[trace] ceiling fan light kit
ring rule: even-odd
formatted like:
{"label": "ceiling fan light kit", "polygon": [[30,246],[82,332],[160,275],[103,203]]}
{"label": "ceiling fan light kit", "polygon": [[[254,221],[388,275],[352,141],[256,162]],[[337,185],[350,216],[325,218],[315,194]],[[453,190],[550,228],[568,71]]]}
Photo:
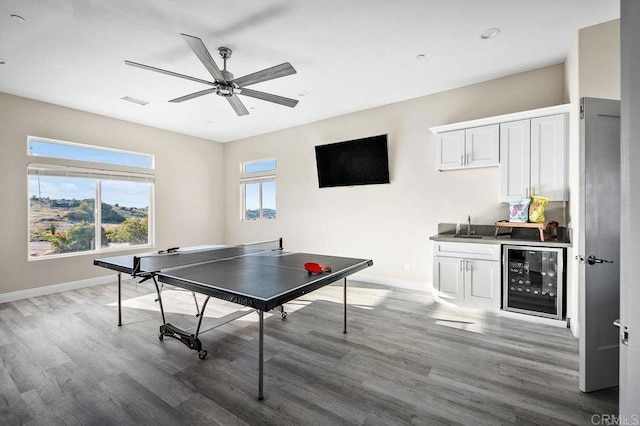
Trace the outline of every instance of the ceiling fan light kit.
{"label": "ceiling fan light kit", "polygon": [[237,95],[243,95],[289,107],[294,107],[298,104],[297,100],[246,88],[247,86],[297,73],[290,63],[285,63],[246,75],[236,79],[232,73],[227,70],[227,60],[232,56],[232,50],[226,47],[219,47],[218,52],[223,61],[223,69],[221,70],[214,61],[206,47],[200,38],[185,34],[180,35],[213,77],[213,81],[209,81],[162,69],[126,60],[124,64],[185,79],[212,86],[210,88],[170,100],[169,102],[178,103],[212,93],[227,99],[227,100],[238,116],[250,114]]}

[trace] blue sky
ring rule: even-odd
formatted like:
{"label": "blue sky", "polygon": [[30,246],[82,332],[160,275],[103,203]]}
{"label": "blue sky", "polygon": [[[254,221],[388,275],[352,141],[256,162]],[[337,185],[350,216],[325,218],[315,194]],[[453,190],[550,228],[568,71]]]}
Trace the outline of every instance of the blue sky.
{"label": "blue sky", "polygon": [[[146,155],[127,153],[73,145],[68,145],[51,141],[31,139],[29,143],[29,154],[33,155],[129,166],[151,169],[153,165],[153,158]],[[37,176],[30,175],[29,180],[29,196],[46,197],[53,199],[94,199],[96,195],[96,179],[90,178]],[[150,184],[137,182],[126,181],[104,180],[102,184],[102,201],[109,204],[117,204],[128,207],[149,207],[149,198]]]}
{"label": "blue sky", "polygon": [[144,168],[150,169],[153,168],[153,157],[148,155],[120,152],[68,144],[51,141],[32,139],[29,142],[29,155],[42,156],[103,163]]}
{"label": "blue sky", "polygon": [[[87,199],[94,199],[96,195],[96,179],[61,177],[39,176],[32,176],[29,176],[29,197],[36,196],[53,199],[74,199],[78,200]],[[143,208],[149,206],[149,191],[150,185],[147,183],[124,181],[102,181],[102,201],[109,204],[118,204],[125,207],[136,207]]]}
{"label": "blue sky", "polygon": [[[153,157],[147,155],[105,150],[96,148],[45,140],[31,139],[29,143],[29,155],[78,160],[144,168],[153,169]],[[37,176],[31,175],[29,179],[29,197],[33,196],[54,199],[93,199],[96,195],[96,179],[88,178]],[[146,183],[123,181],[102,181],[102,201],[109,204],[117,204],[128,207],[149,207],[149,193],[151,186]],[[245,173],[249,173],[276,170],[276,159],[268,159],[245,163]],[[276,209],[276,182],[265,182],[263,186],[263,208]],[[247,190],[247,209],[259,209],[259,194],[258,185],[249,184]]]}

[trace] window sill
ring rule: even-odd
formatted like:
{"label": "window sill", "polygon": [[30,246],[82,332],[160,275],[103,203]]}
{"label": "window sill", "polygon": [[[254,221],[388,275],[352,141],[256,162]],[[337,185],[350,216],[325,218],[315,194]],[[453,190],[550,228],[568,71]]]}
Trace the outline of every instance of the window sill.
{"label": "window sill", "polygon": [[122,245],[115,247],[111,247],[98,250],[86,251],[79,252],[65,253],[50,255],[35,256],[35,257],[28,256],[27,260],[37,262],[37,261],[53,259],[60,259],[84,256],[92,256],[128,251],[148,249],[154,249],[156,245],[150,244],[142,244],[144,245],[126,246]]}

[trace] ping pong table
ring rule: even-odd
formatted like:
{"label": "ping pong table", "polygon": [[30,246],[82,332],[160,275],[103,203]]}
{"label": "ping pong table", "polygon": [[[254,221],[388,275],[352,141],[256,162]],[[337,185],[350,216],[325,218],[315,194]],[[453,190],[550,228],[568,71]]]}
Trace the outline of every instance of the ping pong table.
{"label": "ping pong table", "polygon": [[[176,339],[198,353],[199,359],[204,359],[208,352],[202,348],[199,335],[207,303],[211,296],[254,309],[227,316],[206,331],[252,312],[257,312],[259,321],[258,358],[258,399],[263,400],[263,373],[264,313],[278,308],[284,320],[286,314],[284,304],[305,294],[343,279],[344,316],[343,321],[343,332],[347,333],[347,276],[373,265],[372,260],[283,251],[282,239],[235,246],[213,246],[189,250],[169,249],[168,251],[149,254],[117,256],[93,260],[95,265],[118,272],[118,326],[122,325],[122,272],[141,279],[140,283],[151,279],[155,286],[162,320],[159,335],[160,342],[165,336]],[[170,285],[193,292],[196,305],[198,322],[195,333],[190,333],[166,322],[162,300],[161,288],[157,282]],[[311,273],[303,266],[308,262],[331,266],[329,270],[318,273]],[[197,305],[196,292],[206,296],[201,308]]]}

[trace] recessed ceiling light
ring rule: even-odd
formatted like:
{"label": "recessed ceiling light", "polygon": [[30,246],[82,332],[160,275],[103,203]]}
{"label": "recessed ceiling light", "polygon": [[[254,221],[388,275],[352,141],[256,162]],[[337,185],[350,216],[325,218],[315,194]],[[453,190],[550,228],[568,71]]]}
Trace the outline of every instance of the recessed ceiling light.
{"label": "recessed ceiling light", "polygon": [[150,102],[138,99],[128,96],[124,96],[119,99],[121,99],[125,101],[130,102],[143,106],[147,105]]}
{"label": "recessed ceiling light", "polygon": [[16,14],[12,14],[11,17],[14,21],[21,23],[26,23],[26,19],[21,16]]}
{"label": "recessed ceiling light", "polygon": [[208,124],[212,124],[215,122],[212,120],[206,120],[205,123]]}
{"label": "recessed ceiling light", "polygon": [[491,29],[487,29],[481,34],[481,38],[484,39],[488,39],[492,38],[496,36],[500,33],[500,29],[498,28],[489,28]]}
{"label": "recessed ceiling light", "polygon": [[305,90],[302,90],[297,93],[298,96],[303,97],[309,94],[309,92]]}
{"label": "recessed ceiling light", "polygon": [[419,60],[422,60],[426,58],[426,55],[424,54],[419,54],[415,57]]}

